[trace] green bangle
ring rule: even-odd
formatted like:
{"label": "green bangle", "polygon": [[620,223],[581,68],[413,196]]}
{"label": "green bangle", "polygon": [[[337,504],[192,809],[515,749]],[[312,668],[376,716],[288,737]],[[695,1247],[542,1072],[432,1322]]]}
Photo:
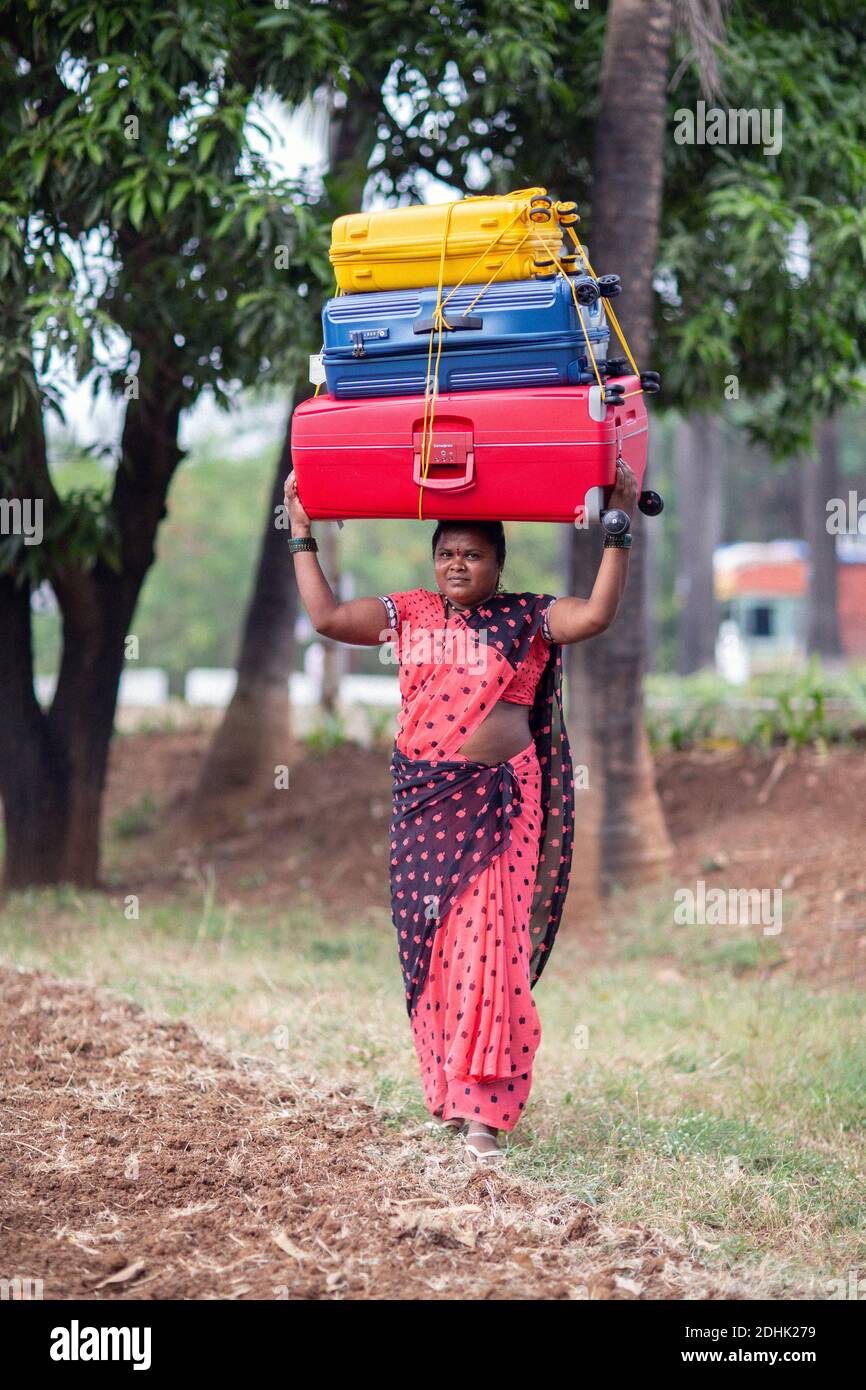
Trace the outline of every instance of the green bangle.
{"label": "green bangle", "polygon": [[630,549],[632,542],[632,534],[628,531],[616,534],[606,534],[604,540],[604,548]]}
{"label": "green bangle", "polygon": [[318,551],[318,545],[316,539],[311,536],[300,536],[298,537],[290,537],[288,541],[288,548],[291,553],[295,553],[301,551]]}

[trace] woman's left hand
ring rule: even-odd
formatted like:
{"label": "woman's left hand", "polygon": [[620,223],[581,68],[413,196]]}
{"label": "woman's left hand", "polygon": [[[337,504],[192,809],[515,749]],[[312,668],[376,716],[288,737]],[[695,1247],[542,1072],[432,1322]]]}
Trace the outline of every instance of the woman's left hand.
{"label": "woman's left hand", "polygon": [[620,508],[631,516],[634,512],[638,493],[638,481],[635,474],[627,463],[621,457],[616,463],[616,481],[613,492],[607,504],[608,509]]}

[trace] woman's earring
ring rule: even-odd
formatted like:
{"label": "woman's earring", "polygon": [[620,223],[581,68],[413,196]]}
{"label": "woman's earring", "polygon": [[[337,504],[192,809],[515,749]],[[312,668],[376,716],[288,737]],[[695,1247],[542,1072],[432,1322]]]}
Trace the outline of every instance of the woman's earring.
{"label": "woman's earring", "polygon": [[495,592],[498,594],[505,592],[501,580],[501,575],[498,581]]}

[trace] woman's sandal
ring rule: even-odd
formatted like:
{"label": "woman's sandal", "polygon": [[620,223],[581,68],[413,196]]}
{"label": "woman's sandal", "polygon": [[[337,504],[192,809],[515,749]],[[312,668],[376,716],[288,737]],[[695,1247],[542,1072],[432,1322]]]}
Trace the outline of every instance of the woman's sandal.
{"label": "woman's sandal", "polygon": [[466,1127],[468,1122],[463,1117],[455,1116],[450,1117],[446,1120],[437,1114],[427,1126],[431,1128],[445,1129],[457,1134],[462,1133]]}
{"label": "woman's sandal", "polygon": [[467,1126],[467,1121],[460,1116],[454,1116],[447,1120],[439,1121],[442,1127],[452,1131],[457,1134],[463,1133]]}
{"label": "woman's sandal", "polygon": [[494,1149],[480,1149],[471,1142],[473,1138],[488,1137],[495,1137],[490,1135],[487,1129],[479,1129],[474,1131],[467,1125],[465,1144],[466,1152],[471,1155],[476,1162],[491,1166],[504,1162],[506,1155],[505,1151],[498,1148]]}

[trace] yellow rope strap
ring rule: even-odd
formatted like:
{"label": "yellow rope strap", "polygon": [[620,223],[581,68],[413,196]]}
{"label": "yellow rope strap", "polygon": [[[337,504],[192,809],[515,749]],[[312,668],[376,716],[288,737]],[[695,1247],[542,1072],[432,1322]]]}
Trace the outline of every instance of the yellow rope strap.
{"label": "yellow rope strap", "polygon": [[[444,316],[445,304],[470,277],[476,266],[481,262],[491,249],[523,214],[523,207],[519,209],[506,225],[494,236],[458,282],[453,286],[443,301],[442,295],[447,241],[452,213],[457,201],[448,205],[442,239],[437,287],[437,298],[429,341],[422,430],[422,479],[419,489],[418,519],[423,520],[423,484],[427,477],[432,453],[436,397],[438,393],[439,370],[444,330],[451,328]],[[500,265],[463,313],[468,312],[489,287],[502,267]],[[503,266],[516,253],[533,232],[531,228],[505,259]],[[433,340],[438,332],[436,363],[431,375]],[[517,190],[508,196],[543,193],[543,189]],[[458,202],[481,200],[476,196]]]}
{"label": "yellow rope strap", "polygon": [[[422,428],[422,481],[419,487],[419,496],[418,519],[422,521],[423,493],[423,484],[428,474],[433,441],[433,426],[435,411],[435,400],[438,393],[438,374],[442,343],[441,325],[444,321],[442,310],[442,294],[447,240],[454,203],[450,203],[447,209],[441,247],[437,286],[437,301],[433,317],[433,326],[429,337],[427,369],[425,381],[424,414]],[[431,365],[434,334],[437,327],[440,327],[438,347],[431,392]],[[428,429],[428,408],[429,410],[429,432]]]}
{"label": "yellow rope strap", "polygon": [[591,342],[573,282],[567,274],[555,253],[551,252],[551,257],[558,268],[564,276],[571,291],[574,303],[585,339],[588,352],[601,394],[602,401],[605,401],[605,390],[593,350]]}
{"label": "yellow rope strap", "polygon": [[[453,209],[461,202],[486,200],[485,195],[474,195],[448,204],[443,232],[437,283],[437,298],[428,345],[421,447],[422,465],[419,495],[418,519],[423,520],[424,482],[428,475],[432,452],[436,399],[438,395],[439,373],[444,332],[450,328],[444,315],[445,305],[470,277],[475,268],[509,229],[523,214],[523,208],[495,235],[444,299],[442,295],[448,237]],[[569,285],[594,373],[604,402],[605,390],[584,318],[572,281],[556,254],[538,237],[534,227],[530,228],[501,264],[506,265],[531,236],[555,264]],[[639,376],[638,369],[614,311],[606,300],[605,308],[635,374]],[[570,226],[566,224],[565,229],[576,248],[589,274],[596,278],[582,245]],[[468,313],[488,289],[502,268],[500,265],[463,312]],[[507,197],[545,195],[547,190],[539,187],[512,191]],[[435,367],[433,363],[433,340],[438,332]],[[641,389],[627,395],[643,394]]]}
{"label": "yellow rope strap", "polygon": [[[456,292],[470,277],[476,266],[489,252],[495,244],[501,238],[522,215],[522,209],[515,215],[490,242],[483,252],[478,256],[458,283],[454,285],[443,302],[443,307]],[[501,269],[522,246],[532,233],[531,230],[526,232],[519,242],[506,257],[502,264],[495,269],[493,274],[468,306],[464,313],[468,313],[477,301],[490,286]]]}
{"label": "yellow rope strap", "polygon": [[[615,313],[608,299],[605,304],[605,310],[615,330],[629,362],[635,375],[640,376],[639,371]],[[585,265],[589,274],[597,278],[589,262],[581,242],[570,226],[566,226],[566,231],[575,246]]]}

